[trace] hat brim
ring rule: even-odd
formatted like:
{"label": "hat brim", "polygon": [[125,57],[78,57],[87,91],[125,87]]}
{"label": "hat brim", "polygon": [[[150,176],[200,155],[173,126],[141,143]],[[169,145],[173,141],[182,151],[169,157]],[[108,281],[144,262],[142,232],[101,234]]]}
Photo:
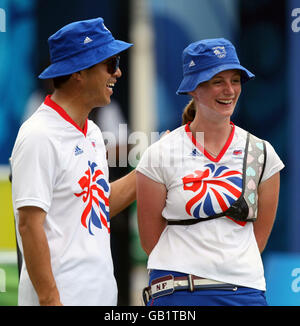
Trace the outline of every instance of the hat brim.
{"label": "hat brim", "polygon": [[207,69],[204,71],[196,71],[192,73],[185,75],[176,93],[178,95],[185,95],[190,92],[196,89],[198,85],[204,82],[208,81],[212,78],[217,74],[223,71],[236,69],[242,71],[241,78],[241,82],[244,83],[254,78],[256,76],[248,70],[242,66],[238,64],[227,64]]}
{"label": "hat brim", "polygon": [[87,51],[81,52],[78,54],[52,64],[48,67],[39,75],[39,79],[48,79],[63,76],[69,75],[76,72],[86,69],[107,59],[124,51],[133,46],[133,44],[118,40],[114,40],[102,47],[94,48]]}

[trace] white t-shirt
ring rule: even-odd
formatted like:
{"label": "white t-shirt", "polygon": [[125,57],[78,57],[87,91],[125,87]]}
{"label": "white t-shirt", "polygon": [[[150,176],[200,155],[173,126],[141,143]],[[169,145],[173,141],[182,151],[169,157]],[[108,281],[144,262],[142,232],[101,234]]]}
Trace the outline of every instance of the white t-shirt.
{"label": "white t-shirt", "polygon": [[[138,171],[155,181],[166,185],[167,191],[167,197],[165,206],[161,215],[168,220],[180,220],[207,217],[225,211],[240,196],[242,189],[242,179],[243,161],[247,132],[232,124],[232,131],[230,136],[219,155],[215,158],[205,151],[192,135],[189,129],[189,125],[181,126],[152,145],[145,151],[137,167]],[[265,290],[265,283],[263,266],[253,230],[253,223],[238,222],[226,217],[201,222],[190,226],[176,225],[168,225],[148,258],[148,269],[171,270],[238,285]],[[262,181],[266,180],[283,168],[283,164],[271,145],[266,141],[267,159]],[[197,178],[199,182],[192,182]]]}
{"label": "white t-shirt", "polygon": [[[55,104],[48,95],[45,101],[35,113],[23,124],[19,131],[12,154],[12,191],[14,212],[17,226],[19,219],[18,208],[26,206],[36,206],[41,208],[47,213],[44,227],[50,250],[52,271],[60,294],[61,302],[65,305],[117,305],[117,287],[113,272],[113,266],[110,247],[109,197],[110,190],[106,152],[100,129],[91,121],[87,120],[83,131],[78,127],[61,107]],[[38,298],[29,277],[26,266],[23,260],[19,289],[19,305],[39,305]],[[22,245],[19,234],[17,234],[19,246],[22,252]]]}

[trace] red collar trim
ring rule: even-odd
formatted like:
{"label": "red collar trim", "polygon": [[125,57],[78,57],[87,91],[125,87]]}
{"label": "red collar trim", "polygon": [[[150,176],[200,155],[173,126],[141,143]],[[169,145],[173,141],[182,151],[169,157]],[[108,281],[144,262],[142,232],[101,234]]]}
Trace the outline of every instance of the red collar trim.
{"label": "red collar trim", "polygon": [[76,124],[63,108],[61,107],[51,99],[51,95],[47,95],[45,99],[44,104],[50,107],[56,111],[61,117],[70,123],[77,129],[84,134],[85,137],[87,133],[88,123],[88,119],[86,120],[83,131],[77,124]]}
{"label": "red collar trim", "polygon": [[214,162],[219,162],[226,152],[230,145],[233,139],[234,134],[235,130],[235,126],[231,121],[230,123],[232,126],[232,130],[230,135],[224,146],[220,152],[217,157],[214,157],[208,153],[202,145],[198,143],[196,139],[194,137],[190,129],[190,122],[185,126],[185,130],[188,136],[191,140],[194,145],[210,160]]}

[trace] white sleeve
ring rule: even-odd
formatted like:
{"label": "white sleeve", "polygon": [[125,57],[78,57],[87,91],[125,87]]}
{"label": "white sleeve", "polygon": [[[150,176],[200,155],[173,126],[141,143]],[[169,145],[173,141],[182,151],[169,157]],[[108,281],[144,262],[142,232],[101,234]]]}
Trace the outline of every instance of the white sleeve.
{"label": "white sleeve", "polygon": [[264,171],[263,176],[261,182],[262,182],[268,179],[276,173],[283,169],[285,165],[283,163],[278,155],[275,151],[273,147],[269,142],[265,141],[266,145],[266,154],[267,152],[266,158],[266,162]]}
{"label": "white sleeve", "polygon": [[14,147],[11,159],[12,173],[12,193],[14,205],[16,209],[26,206],[37,206],[48,212],[51,204],[54,184],[55,184],[55,174],[58,167],[57,164],[58,161],[56,155],[57,151],[48,136],[44,133],[37,130],[29,130],[29,127],[24,130],[21,128]]}
{"label": "white sleeve", "polygon": [[161,163],[160,165],[161,159],[159,142],[155,143],[146,149],[141,158],[136,168],[137,171],[143,174],[156,182],[164,184],[165,183],[163,175],[163,172],[161,168]]}

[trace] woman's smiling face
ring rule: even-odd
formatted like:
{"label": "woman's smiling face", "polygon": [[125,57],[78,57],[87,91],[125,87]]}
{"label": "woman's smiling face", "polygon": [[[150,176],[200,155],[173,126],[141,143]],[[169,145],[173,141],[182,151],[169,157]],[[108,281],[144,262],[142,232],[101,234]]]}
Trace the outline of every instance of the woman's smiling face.
{"label": "woman's smiling face", "polygon": [[216,114],[225,117],[230,117],[233,113],[241,92],[241,74],[239,70],[227,70],[219,73],[212,78],[208,81],[200,84],[198,86],[194,91],[189,93],[194,97],[197,104],[197,109],[202,109],[210,113]]}

